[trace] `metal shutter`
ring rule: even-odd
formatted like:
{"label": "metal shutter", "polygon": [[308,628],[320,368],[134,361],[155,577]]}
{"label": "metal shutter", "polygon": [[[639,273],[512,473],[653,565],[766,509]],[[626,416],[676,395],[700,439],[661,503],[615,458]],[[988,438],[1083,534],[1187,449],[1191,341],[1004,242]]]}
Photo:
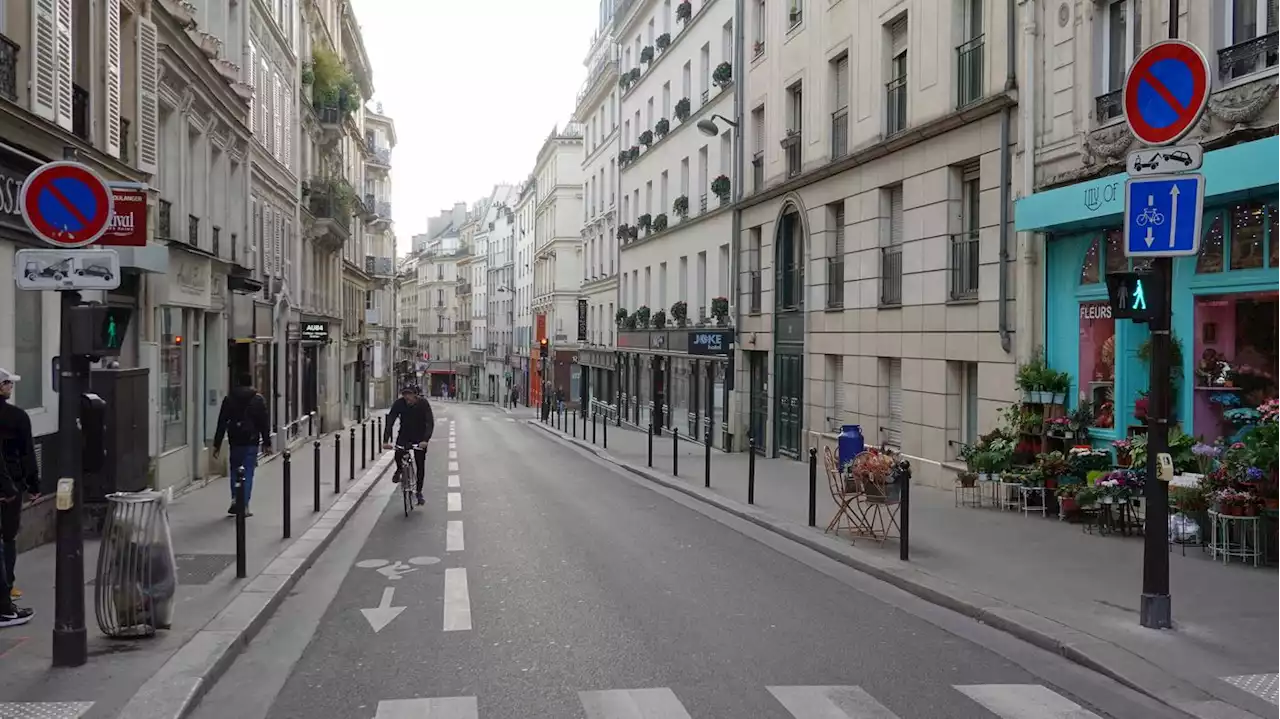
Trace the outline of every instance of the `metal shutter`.
{"label": "metal shutter", "polygon": [[902,440],[903,404],[902,391],[902,369],[901,358],[890,358],[888,362],[888,394],[889,402],[888,410],[889,414],[885,437],[888,444],[894,447],[902,448]]}
{"label": "metal shutter", "polygon": [[903,191],[901,186],[890,189],[889,193],[890,197],[890,210],[889,245],[900,245],[903,241],[903,216],[904,212],[903,203]]}
{"label": "metal shutter", "polygon": [[836,110],[844,109],[848,106],[849,100],[849,77],[848,73],[849,61],[847,55],[838,60],[835,64],[835,70],[834,87],[835,89],[834,106]]}

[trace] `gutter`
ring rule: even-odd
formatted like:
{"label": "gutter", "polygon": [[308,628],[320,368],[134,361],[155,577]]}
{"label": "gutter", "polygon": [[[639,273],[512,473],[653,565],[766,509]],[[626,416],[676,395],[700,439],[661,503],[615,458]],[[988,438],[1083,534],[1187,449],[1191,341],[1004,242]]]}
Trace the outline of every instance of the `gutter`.
{"label": "gutter", "polygon": [[[729,299],[735,328],[733,344],[735,348],[730,357],[731,365],[744,366],[738,357],[737,331],[742,327],[741,276],[741,245],[742,206],[744,175],[744,111],[747,67],[745,61],[745,0],[735,0],[734,45],[734,71],[737,76],[734,83],[733,174],[732,184],[733,202],[731,230],[730,271],[733,280]],[[729,442],[730,430],[735,424],[734,419],[735,415],[725,411],[726,427],[724,433],[723,451],[734,451]],[[737,386],[732,375],[736,370],[732,369],[727,380],[731,386]],[[737,392],[729,392],[730,398],[736,396]]]}
{"label": "gutter", "polygon": [[[999,218],[1000,226],[1000,244],[999,255],[1000,269],[998,281],[998,329],[1001,347],[1006,354],[1012,352],[1012,333],[1010,329],[1008,305],[1009,300],[1008,277],[1011,261],[1009,246],[1010,236],[1011,154],[1013,150],[1010,139],[1012,118],[1012,108],[1007,106],[1001,110],[1000,136],[1001,152],[999,170],[1000,198]],[[1004,91],[1007,95],[1017,88],[1016,20],[1017,0],[1009,0],[1007,10],[1007,55],[1006,59],[1007,69]],[[1031,154],[1028,137],[1020,138],[1024,145],[1024,165]],[[1034,62],[1034,47],[1030,45],[1027,49],[1029,68]],[[1030,108],[1020,95],[1019,100],[1025,117],[1029,114]],[[1032,0],[1025,0],[1029,13]],[[1033,99],[1026,102],[1033,103]]]}

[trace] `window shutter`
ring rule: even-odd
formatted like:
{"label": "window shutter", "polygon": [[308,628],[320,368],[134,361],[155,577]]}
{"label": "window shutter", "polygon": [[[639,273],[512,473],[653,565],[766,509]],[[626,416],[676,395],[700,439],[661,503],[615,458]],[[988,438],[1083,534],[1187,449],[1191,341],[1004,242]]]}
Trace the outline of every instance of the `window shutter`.
{"label": "window shutter", "polygon": [[282,144],[283,148],[282,159],[284,165],[292,172],[293,134],[293,106],[295,94],[289,82],[285,82],[282,100],[283,125]]}
{"label": "window shutter", "polygon": [[138,17],[138,69],[137,73],[138,99],[137,132],[137,167],[144,172],[155,174],[158,168],[159,142],[158,65],[158,39],[156,27],[150,20]]}
{"label": "window shutter", "polygon": [[56,25],[56,85],[57,89],[56,112],[56,123],[68,131],[73,130],[73,36],[72,31],[73,11],[72,0],[56,0],[57,6],[55,15]]}
{"label": "window shutter", "polygon": [[284,277],[283,246],[283,217],[278,211],[275,216],[275,221],[273,229],[273,243],[274,265],[278,277]]}
{"label": "window shutter", "polygon": [[890,234],[889,239],[890,245],[900,245],[903,240],[903,190],[899,187],[890,191]]}
{"label": "window shutter", "polygon": [[847,54],[836,62],[835,73],[835,110],[847,108],[849,100],[849,79],[848,70],[849,62]]}
{"label": "window shutter", "polygon": [[121,100],[121,71],[120,0],[105,0],[104,12],[106,68],[105,86],[105,151],[110,155],[118,158],[121,154],[121,144],[128,138],[122,138],[120,132]]}
{"label": "window shutter", "polygon": [[894,22],[890,27],[891,45],[891,57],[895,57],[906,50],[907,44],[907,20],[905,14],[902,18]]}
{"label": "window shutter", "polygon": [[272,129],[273,133],[272,152],[277,161],[282,160],[282,103],[281,99],[282,93],[280,76],[273,72],[272,85]]}
{"label": "window shutter", "polygon": [[258,73],[258,84],[261,101],[259,105],[259,125],[261,136],[261,144],[265,149],[270,149],[270,120],[269,73],[266,58],[259,60]]}
{"label": "window shutter", "polygon": [[35,0],[32,14],[33,22],[30,53],[31,57],[32,112],[52,122],[56,116],[57,92],[57,38],[56,21],[57,7],[56,0]]}
{"label": "window shutter", "polygon": [[832,252],[832,259],[843,262],[845,253],[845,236],[846,232],[845,223],[845,213],[844,200],[837,203],[834,214],[834,246]]}
{"label": "window shutter", "polygon": [[274,261],[274,246],[273,235],[274,209],[269,205],[264,205],[263,232],[262,253],[264,274],[269,277],[274,275],[275,270]]}
{"label": "window shutter", "polygon": [[248,47],[248,57],[246,79],[253,91],[249,103],[249,128],[252,135],[256,136],[259,131],[259,127],[257,115],[258,107],[261,101],[259,96],[260,88],[256,81],[257,55],[256,45],[250,43]]}
{"label": "window shutter", "polygon": [[902,448],[902,432],[903,410],[902,387],[902,368],[901,359],[891,358],[889,362],[888,392],[889,396],[889,412],[887,432],[887,440],[890,445],[898,448]]}
{"label": "window shutter", "polygon": [[[292,252],[284,251],[284,276],[289,287],[291,288],[295,287],[294,264],[292,260]],[[292,220],[286,220],[283,225],[282,235],[284,239],[283,241],[288,248],[292,248],[293,244],[291,240],[292,230]]]}

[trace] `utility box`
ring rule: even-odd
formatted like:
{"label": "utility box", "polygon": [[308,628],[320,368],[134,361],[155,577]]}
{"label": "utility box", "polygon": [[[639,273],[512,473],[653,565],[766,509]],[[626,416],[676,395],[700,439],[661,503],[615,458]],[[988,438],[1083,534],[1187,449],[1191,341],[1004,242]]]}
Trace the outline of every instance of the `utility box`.
{"label": "utility box", "polygon": [[105,403],[103,414],[105,427],[102,436],[103,459],[99,471],[86,471],[84,479],[84,502],[105,502],[108,494],[119,492],[136,492],[147,489],[149,461],[148,439],[149,368],[131,368],[127,369],[93,369],[90,374],[89,391],[99,396]]}

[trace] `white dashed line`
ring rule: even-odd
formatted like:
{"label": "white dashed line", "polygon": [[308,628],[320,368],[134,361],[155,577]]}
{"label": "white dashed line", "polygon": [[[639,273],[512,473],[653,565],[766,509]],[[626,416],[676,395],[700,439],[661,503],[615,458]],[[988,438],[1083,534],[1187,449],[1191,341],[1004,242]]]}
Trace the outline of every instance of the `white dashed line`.
{"label": "white dashed line", "polygon": [[452,448],[452,444],[449,453],[448,459],[453,460],[458,460],[458,452]]}
{"label": "white dashed line", "polygon": [[445,581],[443,619],[443,631],[451,631],[470,630],[472,626],[467,576],[467,570],[463,568],[448,568],[445,572]]}
{"label": "white dashed line", "polygon": [[460,488],[460,475],[456,474],[450,474],[447,479],[449,488]]}
{"label": "white dashed line", "polygon": [[451,552],[460,551],[464,551],[464,539],[463,522],[460,520],[451,520],[447,522],[446,535],[446,551]]}
{"label": "white dashed line", "polygon": [[451,492],[447,494],[447,511],[452,512],[458,512],[462,511],[462,496],[460,492]]}
{"label": "white dashed line", "polygon": [[456,472],[460,471],[459,463],[456,461],[450,461],[448,464],[448,471],[452,472]]}

